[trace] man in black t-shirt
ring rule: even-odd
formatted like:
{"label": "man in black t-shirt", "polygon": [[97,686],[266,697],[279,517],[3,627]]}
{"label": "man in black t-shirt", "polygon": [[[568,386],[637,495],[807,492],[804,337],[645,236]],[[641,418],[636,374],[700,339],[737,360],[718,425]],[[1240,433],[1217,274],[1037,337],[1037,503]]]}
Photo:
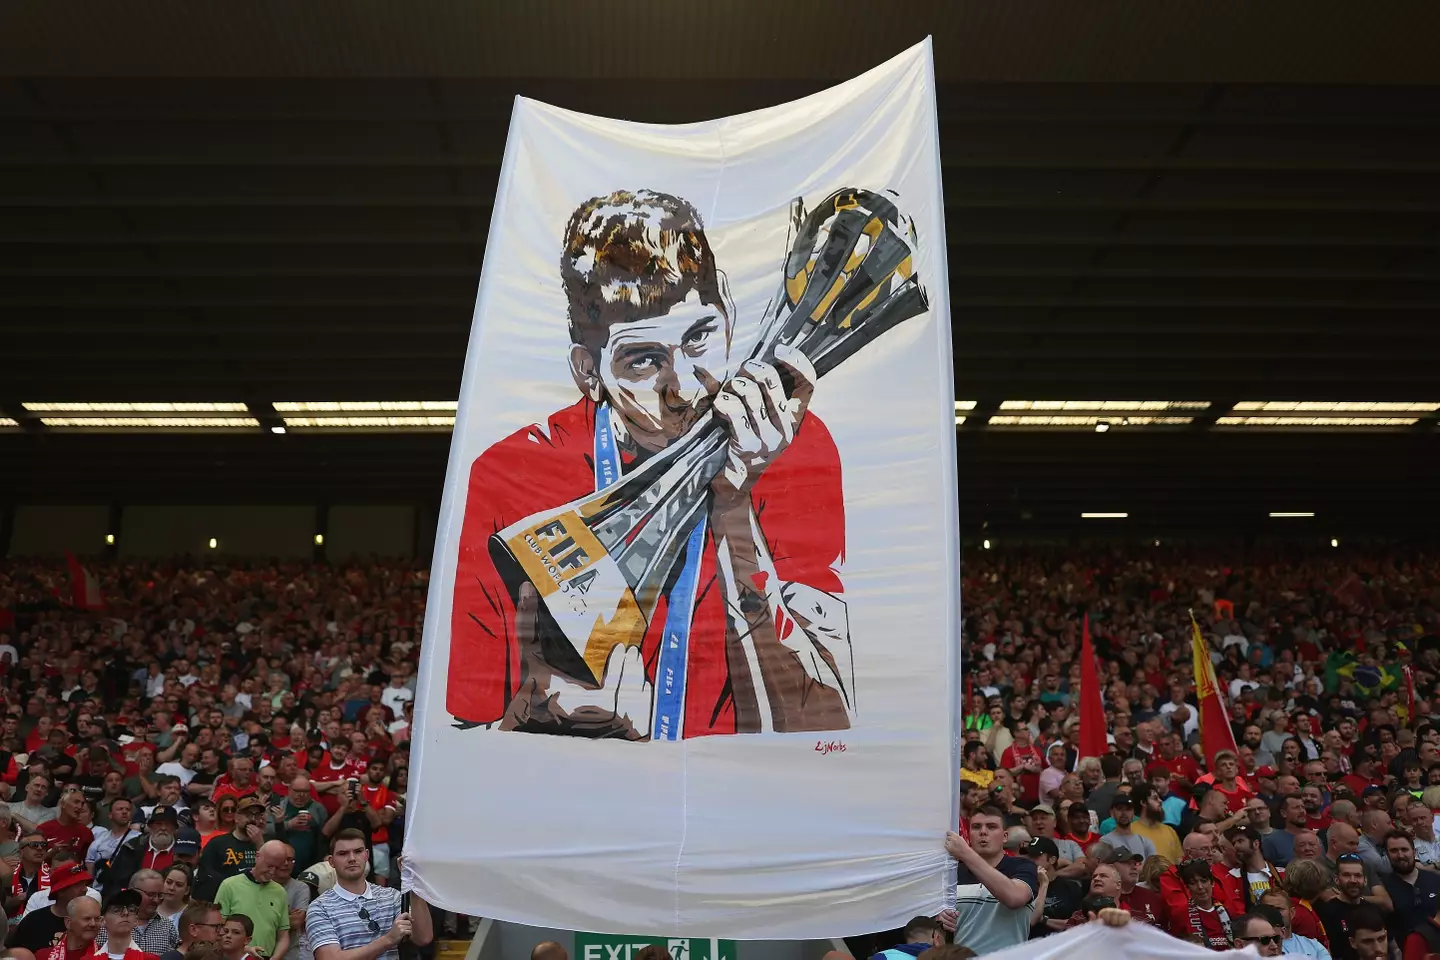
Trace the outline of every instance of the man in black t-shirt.
{"label": "man in black t-shirt", "polygon": [[57,869],[51,879],[50,893],[53,901],[51,906],[33,911],[22,919],[14,932],[9,946],[26,949],[35,954],[60,942],[64,938],[66,930],[65,923],[69,903],[87,893],[91,879],[90,875],[80,864],[70,863]]}
{"label": "man in black t-shirt", "polygon": [[1079,909],[1079,905],[1085,894],[1085,889],[1078,881],[1057,876],[1058,866],[1058,846],[1053,839],[1045,837],[1034,837],[1022,851],[1036,866],[1037,872],[1043,868],[1052,877],[1047,888],[1042,920],[1032,925],[1030,935],[1032,939],[1043,937],[1064,930],[1070,917]]}
{"label": "man in black t-shirt", "polygon": [[1334,960],[1358,960],[1350,941],[1351,930],[1348,921],[1351,912],[1373,901],[1367,901],[1366,896],[1377,891],[1370,887],[1366,873],[1366,866],[1357,853],[1340,855],[1336,865],[1337,871],[1335,884],[1336,894],[1314,902],[1314,909],[1325,928]]}

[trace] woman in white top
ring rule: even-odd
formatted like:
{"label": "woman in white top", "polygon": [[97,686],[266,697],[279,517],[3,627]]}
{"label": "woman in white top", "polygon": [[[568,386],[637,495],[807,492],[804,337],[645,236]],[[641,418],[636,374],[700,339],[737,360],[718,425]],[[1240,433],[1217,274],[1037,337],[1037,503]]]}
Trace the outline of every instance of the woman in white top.
{"label": "woman in white top", "polygon": [[193,883],[193,873],[188,865],[176,862],[162,872],[163,883],[161,904],[156,908],[157,915],[166,919],[179,930],[179,918],[190,902],[190,894]]}

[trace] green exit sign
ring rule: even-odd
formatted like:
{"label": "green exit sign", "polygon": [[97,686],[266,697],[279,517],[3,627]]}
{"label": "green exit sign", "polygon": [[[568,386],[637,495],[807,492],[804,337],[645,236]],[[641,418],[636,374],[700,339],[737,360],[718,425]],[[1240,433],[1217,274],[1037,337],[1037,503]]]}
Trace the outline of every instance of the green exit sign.
{"label": "green exit sign", "polygon": [[575,960],[632,960],[635,953],[647,946],[658,946],[668,951],[675,960],[738,960],[737,945],[733,940],[655,937],[635,936],[616,936],[576,932],[575,937]]}

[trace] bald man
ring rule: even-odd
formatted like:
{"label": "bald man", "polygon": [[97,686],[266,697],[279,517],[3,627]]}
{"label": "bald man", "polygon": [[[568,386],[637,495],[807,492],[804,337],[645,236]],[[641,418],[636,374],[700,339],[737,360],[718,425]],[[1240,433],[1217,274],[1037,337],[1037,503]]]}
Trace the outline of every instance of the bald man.
{"label": "bald man", "polygon": [[[1233,917],[1244,913],[1243,890],[1239,878],[1232,876],[1223,861],[1217,862],[1217,858],[1222,856],[1216,845],[1214,837],[1207,833],[1193,832],[1185,837],[1182,846],[1185,860],[1204,860],[1209,862],[1214,879],[1213,890],[1214,902],[1225,907]],[[1171,916],[1182,916],[1189,908],[1189,895],[1178,875],[1178,864],[1168,869],[1159,879],[1159,891]]]}
{"label": "bald man", "polygon": [[1384,810],[1367,810],[1362,813],[1361,826],[1361,836],[1357,851],[1368,868],[1376,875],[1383,877],[1392,872],[1390,863],[1385,853],[1385,837],[1394,827],[1390,814]]}
{"label": "bald man", "polygon": [[568,953],[562,945],[554,941],[542,941],[533,948],[530,955],[530,960],[569,960]]}
{"label": "bald man", "polygon": [[264,843],[257,852],[254,867],[220,883],[216,903],[225,917],[240,913],[249,917],[254,924],[249,944],[264,957],[283,957],[289,946],[290,938],[289,904],[286,891],[274,878],[288,865],[293,866],[291,849],[283,842],[273,840]]}

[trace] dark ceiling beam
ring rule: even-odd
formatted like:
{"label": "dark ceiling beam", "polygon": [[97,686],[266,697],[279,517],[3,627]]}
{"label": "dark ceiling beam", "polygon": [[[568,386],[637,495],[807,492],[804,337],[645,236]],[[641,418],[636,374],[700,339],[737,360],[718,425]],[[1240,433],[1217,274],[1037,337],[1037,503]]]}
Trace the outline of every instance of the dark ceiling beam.
{"label": "dark ceiling beam", "polygon": [[[1142,198],[1074,198],[1063,196],[1009,196],[994,194],[968,196],[950,193],[945,200],[947,210],[995,211],[1192,212],[1223,212],[1350,213],[1428,215],[1440,213],[1440,201],[1422,200],[1390,201],[1232,197],[1211,197],[1203,199]],[[14,194],[0,196],[0,208],[27,209],[100,209],[315,208],[442,209],[454,207],[489,209],[494,201],[491,195],[451,195],[258,196],[120,195]]]}
{"label": "dark ceiling beam", "polygon": [[[1440,126],[1440,117],[1433,113],[1394,113],[1352,114],[1304,111],[1194,112],[1098,111],[1081,109],[1065,112],[1030,111],[1019,105],[992,111],[970,111],[946,109],[948,87],[942,83],[938,90],[940,127],[1139,127],[1174,127],[1178,126],[1307,129],[1432,130]],[[137,122],[170,124],[229,125],[252,123],[373,125],[493,122],[502,135],[510,115],[510,97],[506,97],[503,108],[473,110],[461,108],[438,110],[410,106],[353,111],[339,110],[268,110],[262,107],[243,112],[221,107],[200,112],[118,104],[106,111],[54,107],[43,110],[0,109],[0,123],[132,124]],[[668,112],[679,122],[715,119],[714,108],[705,111],[693,104],[687,108],[671,108]],[[785,96],[779,91],[756,101],[757,105],[783,102]],[[728,91],[729,103],[735,103],[734,82],[716,84],[720,92]],[[646,114],[644,99],[637,102],[637,117]],[[529,83],[510,80],[510,92]],[[633,80],[628,86],[630,101],[634,101]],[[826,85],[805,85],[814,92]],[[652,114],[646,122],[658,122]]]}
{"label": "dark ceiling beam", "polygon": [[[1412,236],[1320,236],[1305,234],[1290,236],[1161,235],[1149,236],[1045,234],[978,234],[961,227],[947,230],[947,245],[984,248],[1078,247],[1251,248],[1337,249],[1440,249],[1440,237]],[[37,247],[92,246],[127,246],[136,242],[138,236],[151,246],[186,246],[284,247],[303,246],[332,247],[358,246],[403,247],[485,244],[485,233],[427,233],[398,231],[382,233],[338,233],[334,234],[217,232],[213,233],[140,233],[136,235],[108,233],[0,233],[0,244]]]}
{"label": "dark ceiling beam", "polygon": [[[949,265],[950,277],[986,279],[1214,279],[1416,282],[1440,284],[1440,275],[1432,270],[1379,269],[1363,270],[1327,268],[1321,263],[1311,268],[1258,268],[1246,266],[1206,267],[1157,266],[1123,267],[1049,265],[1025,265],[1021,266],[974,264],[963,259]],[[118,266],[76,263],[59,266],[0,266],[0,278],[297,278],[478,278],[477,268],[470,265],[439,266],[412,264],[389,266],[288,265],[284,266],[199,266],[155,264]]]}
{"label": "dark ceiling beam", "polygon": [[[1359,158],[1352,160],[1323,160],[1283,156],[1258,160],[1214,158],[1153,157],[1020,156],[994,157],[942,157],[942,169],[961,171],[1081,172],[1100,171],[1295,173],[1336,173],[1377,176],[1400,175],[1432,175],[1440,173],[1440,163],[1378,160]],[[499,171],[501,155],[448,154],[307,156],[283,153],[244,155],[218,154],[130,156],[116,155],[67,156],[42,154],[0,157],[0,169],[28,169],[77,168],[84,169],[169,168],[388,169],[472,168]]]}

